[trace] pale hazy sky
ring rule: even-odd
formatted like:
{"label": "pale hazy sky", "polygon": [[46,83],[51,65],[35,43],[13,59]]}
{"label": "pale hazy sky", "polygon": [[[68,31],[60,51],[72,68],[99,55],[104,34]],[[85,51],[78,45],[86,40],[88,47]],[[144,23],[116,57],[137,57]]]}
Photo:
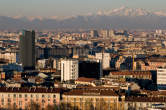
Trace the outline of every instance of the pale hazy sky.
{"label": "pale hazy sky", "polygon": [[162,10],[160,11],[166,12],[166,0],[0,0],[0,15],[11,16],[19,16],[17,15],[24,16],[40,16],[44,17],[57,16],[65,16],[78,15],[82,15],[90,13],[95,13],[101,10],[101,11],[110,10],[116,8],[120,8],[118,7],[124,6],[132,8],[141,8],[145,9],[149,11],[157,11]]}

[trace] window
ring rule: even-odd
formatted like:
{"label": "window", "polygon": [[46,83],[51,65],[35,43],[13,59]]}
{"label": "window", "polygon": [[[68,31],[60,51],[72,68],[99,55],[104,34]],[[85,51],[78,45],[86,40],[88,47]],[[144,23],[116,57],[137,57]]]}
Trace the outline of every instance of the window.
{"label": "window", "polygon": [[44,96],[46,95],[42,95],[42,98],[46,97]]}
{"label": "window", "polygon": [[142,103],[140,103],[140,106],[142,106]]}
{"label": "window", "polygon": [[42,103],[45,103],[45,101],[46,100],[42,99]]}
{"label": "window", "polygon": [[74,98],[74,104],[76,102],[76,98]]}
{"label": "window", "polygon": [[13,105],[16,109],[16,103],[14,101]]}
{"label": "window", "polygon": [[36,98],[39,98],[39,95],[36,95]]}
{"label": "window", "polygon": [[53,95],[53,98],[56,98],[56,95]]}
{"label": "window", "polygon": [[9,107],[11,105],[9,101],[8,104]]}
{"label": "window", "polygon": [[19,106],[23,105],[22,104],[22,101],[19,101]]}
{"label": "window", "polygon": [[11,102],[11,100],[12,99],[8,98],[8,102]]}
{"label": "window", "polygon": [[55,98],[53,101],[54,105],[56,102]]}
{"label": "window", "polygon": [[23,95],[19,94],[19,98],[22,98],[22,96]]}
{"label": "window", "polygon": [[25,94],[25,98],[27,98],[27,94]]}
{"label": "window", "polygon": [[13,97],[16,98],[16,94],[14,94]]}
{"label": "window", "polygon": [[33,94],[31,94],[31,98],[33,98]]}
{"label": "window", "polygon": [[158,70],[158,72],[165,72],[165,70]]}
{"label": "window", "polygon": [[8,94],[8,97],[10,97],[10,94]]}
{"label": "window", "polygon": [[1,102],[4,102],[4,99],[1,99]]}

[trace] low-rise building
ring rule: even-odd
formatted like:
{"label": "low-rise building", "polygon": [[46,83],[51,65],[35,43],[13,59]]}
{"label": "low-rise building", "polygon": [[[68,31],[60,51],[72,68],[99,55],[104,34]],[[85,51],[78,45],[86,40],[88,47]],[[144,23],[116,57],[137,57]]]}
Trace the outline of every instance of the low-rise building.
{"label": "low-rise building", "polygon": [[58,88],[52,88],[48,89],[44,88],[11,88],[1,87],[0,90],[0,108],[8,108],[13,107],[17,108],[22,109],[28,108],[29,104],[34,103],[32,102],[39,104],[40,107],[43,108],[47,107],[49,105],[59,104],[60,100],[60,91],[62,91]]}
{"label": "low-rise building", "polygon": [[[132,109],[139,110],[147,110],[148,108],[152,108],[155,103],[156,104],[159,104],[157,105],[162,104],[166,109],[166,98],[160,97],[126,97],[125,100],[125,110],[134,110]],[[150,109],[152,110],[154,109]]]}
{"label": "low-rise building", "polygon": [[[94,108],[98,109],[103,109],[105,108],[107,110],[124,110],[124,102],[125,96],[121,96],[121,97],[116,93],[112,90],[106,89],[108,90],[96,89],[77,89],[64,93],[62,96],[64,104],[65,103],[71,104],[71,106],[77,107],[82,110],[91,110]],[[89,108],[92,107],[94,107],[93,108]]]}
{"label": "low-rise building", "polygon": [[93,82],[97,79],[91,78],[79,77],[81,78],[78,78],[75,82],[75,84],[80,85],[94,85],[94,83]]}
{"label": "low-rise building", "polygon": [[152,75],[150,71],[118,71],[116,72],[110,72],[110,77],[117,78],[128,78],[143,79],[152,80]]}

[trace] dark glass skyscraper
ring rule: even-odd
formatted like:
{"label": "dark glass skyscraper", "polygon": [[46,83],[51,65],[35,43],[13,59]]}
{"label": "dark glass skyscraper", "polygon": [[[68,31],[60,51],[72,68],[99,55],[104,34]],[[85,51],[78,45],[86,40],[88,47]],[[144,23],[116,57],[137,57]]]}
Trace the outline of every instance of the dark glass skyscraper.
{"label": "dark glass skyscraper", "polygon": [[31,70],[35,69],[35,31],[28,31],[24,30],[22,33],[22,35],[20,35],[20,46],[19,44],[20,52],[20,60],[22,63],[24,71],[25,70]]}

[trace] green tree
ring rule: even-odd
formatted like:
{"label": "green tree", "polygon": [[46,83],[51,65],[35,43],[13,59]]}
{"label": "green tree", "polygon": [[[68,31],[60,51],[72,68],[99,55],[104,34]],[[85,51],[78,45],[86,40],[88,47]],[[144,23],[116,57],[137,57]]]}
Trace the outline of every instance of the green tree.
{"label": "green tree", "polygon": [[95,101],[97,102],[96,103],[95,110],[109,110],[109,106],[110,107],[108,103],[103,99],[99,99]]}
{"label": "green tree", "polygon": [[48,105],[46,109],[47,110],[59,110],[58,106],[55,104],[53,105]]}
{"label": "green tree", "polygon": [[28,106],[28,107],[24,109],[26,110],[40,110],[41,109],[40,105],[34,102],[31,102]]}
{"label": "green tree", "polygon": [[85,109],[88,110],[94,110],[95,108],[93,104],[93,100],[91,99],[87,99],[85,103]]}
{"label": "green tree", "polygon": [[60,103],[59,106],[59,110],[79,110],[77,106],[73,106],[69,103]]}

